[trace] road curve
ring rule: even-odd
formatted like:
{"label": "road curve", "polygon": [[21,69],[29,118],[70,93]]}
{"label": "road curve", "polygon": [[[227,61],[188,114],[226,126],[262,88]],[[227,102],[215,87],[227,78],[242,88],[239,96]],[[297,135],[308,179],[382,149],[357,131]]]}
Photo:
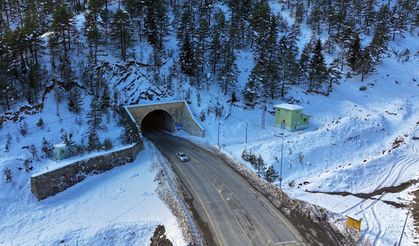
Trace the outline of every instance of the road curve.
{"label": "road curve", "polygon": [[[199,218],[200,226],[206,228],[211,235],[205,237],[208,245],[303,245],[303,239],[280,211],[274,207],[269,200],[251,186],[236,172],[232,169],[218,156],[204,148],[183,139],[161,131],[148,131],[143,134],[154,143],[171,163],[176,173],[193,199],[192,204]],[[177,152],[183,152],[189,155],[190,161],[181,163],[175,156]]]}

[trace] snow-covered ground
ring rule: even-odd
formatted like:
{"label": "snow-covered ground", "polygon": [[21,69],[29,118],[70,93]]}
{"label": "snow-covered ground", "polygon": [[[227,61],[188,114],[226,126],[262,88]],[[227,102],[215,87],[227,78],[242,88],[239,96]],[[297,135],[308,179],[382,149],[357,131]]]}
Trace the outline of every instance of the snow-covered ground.
{"label": "snow-covered ground", "polygon": [[59,194],[41,201],[37,201],[30,192],[30,183],[28,177],[25,177],[26,182],[0,183],[0,245],[148,245],[157,225],[161,224],[165,226],[167,237],[176,245],[186,245],[176,218],[168,207],[159,197],[156,191],[159,182],[155,180],[157,172],[162,168],[158,163],[158,152],[152,145],[146,142],[146,149],[140,153],[134,162],[99,175],[89,177],[84,181]]}
{"label": "snow-covered ground", "polygon": [[[343,216],[349,215],[363,218],[359,242],[369,241],[374,245],[392,245],[399,240],[408,207],[399,208],[376,200],[365,200],[352,196],[345,196],[308,193],[304,190],[328,192],[343,191],[353,193],[369,193],[383,187],[396,186],[402,183],[419,178],[419,141],[411,139],[419,127],[419,62],[417,37],[409,36],[395,44],[390,45],[390,50],[401,50],[406,47],[414,51],[408,62],[399,62],[393,57],[384,59],[382,64],[377,67],[377,71],[362,82],[358,76],[342,79],[340,85],[336,85],[330,97],[308,94],[298,90],[290,91],[285,100],[272,101],[266,104],[268,111],[265,116],[265,127],[262,127],[262,105],[257,105],[253,110],[243,109],[240,103],[230,106],[222,101],[227,100],[219,91],[210,91],[206,97],[202,97],[200,106],[195,103],[191,106],[198,119],[200,112],[220,102],[228,112],[218,119],[212,112],[202,123],[206,131],[206,140],[194,139],[209,144],[217,144],[219,126],[221,147],[236,159],[242,161],[241,156],[244,149],[251,149],[255,154],[260,154],[268,165],[273,164],[276,169],[280,171],[281,141],[280,133],[284,135],[283,188],[289,195],[324,207]],[[273,105],[290,99],[304,107],[304,111],[312,116],[311,127],[306,130],[291,133],[274,126]],[[391,201],[408,206],[413,199],[411,191],[419,188],[417,184],[399,193],[385,194],[373,198]],[[414,232],[413,219],[409,216],[402,245],[419,244],[419,236]],[[243,73],[249,73],[249,55],[242,51],[239,55],[238,67]],[[366,86],[366,90],[360,90],[360,86]],[[246,143],[246,123],[248,131]],[[187,136],[182,133],[178,135]]]}
{"label": "snow-covered ground", "polygon": [[[363,218],[361,240],[368,240],[375,245],[392,245],[399,239],[407,209],[395,207],[377,200],[363,200],[357,197],[308,193],[304,190],[328,192],[342,191],[354,193],[368,193],[383,187],[398,185],[409,180],[419,178],[419,142],[412,140],[412,136],[419,127],[419,46],[417,36],[405,32],[405,38],[398,37],[396,41],[389,44],[389,55],[371,76],[361,83],[359,76],[340,80],[329,97],[304,93],[304,88],[296,88],[288,93],[285,100],[268,101],[264,129],[261,125],[263,115],[260,104],[253,109],[245,109],[242,101],[233,106],[226,102],[231,96],[221,94],[215,80],[208,90],[200,89],[201,102],[198,103],[197,89],[192,87],[191,108],[197,119],[205,111],[206,119],[201,123],[207,131],[205,139],[194,139],[211,144],[217,144],[219,126],[221,147],[241,162],[241,152],[247,148],[262,156],[267,164],[273,164],[276,169],[280,169],[279,160],[282,140],[278,134],[284,133],[283,188],[292,197],[320,205],[343,216],[352,215]],[[169,238],[176,246],[184,244],[176,219],[155,191],[158,185],[154,181],[157,172],[155,150],[148,145],[135,162],[100,175],[91,177],[60,194],[40,202],[36,201],[30,192],[29,176],[53,166],[43,157],[40,149],[43,136],[53,144],[61,142],[61,136],[68,132],[72,133],[76,142],[86,144],[88,125],[86,121],[90,97],[85,98],[82,114],[77,116],[67,111],[67,106],[56,102],[51,92],[44,103],[45,107],[41,113],[25,116],[29,133],[26,137],[21,136],[18,128],[23,122],[16,123],[6,122],[0,132],[0,172],[9,167],[13,175],[12,183],[0,182],[0,245],[60,244],[61,240],[66,244],[119,244],[126,241],[146,245],[157,224],[164,224]],[[100,58],[108,62],[110,67],[106,76],[111,88],[119,92],[118,103],[127,104],[184,99],[189,86],[186,77],[178,74],[170,78],[170,66],[178,61],[178,49],[175,36],[172,32],[166,41],[166,48],[174,54],[168,58],[161,70],[162,79],[153,83],[152,73],[140,64],[127,65],[119,61],[116,50],[105,50]],[[275,127],[272,105],[286,101],[290,99],[304,107],[304,111],[313,116],[310,128],[306,130],[290,133]],[[240,99],[242,90],[254,65],[253,52],[241,49],[237,54],[237,64],[240,72],[236,90]],[[104,118],[106,128],[99,131],[101,141],[109,137],[116,148],[122,145],[118,138],[122,129],[111,114],[108,120]],[[406,204],[412,201],[411,191],[418,188],[418,184],[398,193],[381,195],[374,198]],[[132,50],[138,62],[147,64],[151,49],[145,41],[135,45]],[[409,216],[403,245],[419,244],[418,234],[414,239],[413,221]],[[311,30],[303,24],[298,45],[299,49],[311,39]],[[294,19],[275,1],[270,1],[273,12],[280,12],[290,25]],[[398,61],[394,54],[407,48],[411,51],[409,62]],[[215,117],[213,108],[218,104],[224,107],[223,117]],[[32,159],[33,170],[29,172],[22,170],[25,159]],[[4,151],[7,133],[11,133],[12,141],[9,152]],[[76,15],[77,29],[81,32],[84,20],[83,15]],[[27,147],[33,143],[37,150],[37,157],[33,159]],[[44,129],[35,125],[42,116],[45,123]],[[118,6],[114,0],[109,9],[114,9]],[[359,91],[360,85],[367,86],[365,91]],[[226,6],[219,4],[220,8],[227,12]],[[332,56],[326,55],[328,62]]]}

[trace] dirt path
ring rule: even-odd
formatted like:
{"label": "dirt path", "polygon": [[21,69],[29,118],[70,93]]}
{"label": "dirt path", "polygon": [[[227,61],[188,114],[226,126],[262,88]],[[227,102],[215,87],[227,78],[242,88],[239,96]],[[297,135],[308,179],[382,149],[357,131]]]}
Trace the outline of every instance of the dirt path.
{"label": "dirt path", "polygon": [[[419,180],[411,180],[396,186],[383,187],[374,191],[370,193],[362,193],[340,192],[332,192],[314,191],[306,190],[306,192],[313,193],[319,193],[331,195],[349,196],[350,195],[363,199],[367,199],[378,200],[373,196],[380,196],[384,194],[385,193],[399,193],[413,185],[418,184]],[[383,202],[398,208],[405,207],[405,205],[404,204],[400,204],[392,201],[388,201],[379,199]],[[417,203],[419,207],[419,200]]]}

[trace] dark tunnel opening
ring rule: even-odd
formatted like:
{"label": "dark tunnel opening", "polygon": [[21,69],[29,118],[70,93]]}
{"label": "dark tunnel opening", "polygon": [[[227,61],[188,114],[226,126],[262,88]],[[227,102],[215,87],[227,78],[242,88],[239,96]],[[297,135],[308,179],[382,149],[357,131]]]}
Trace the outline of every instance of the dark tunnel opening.
{"label": "dark tunnel opening", "polygon": [[175,128],[175,123],[173,117],[167,112],[163,110],[156,110],[147,114],[144,118],[141,123],[141,132],[145,132],[153,130],[158,130],[162,129],[170,132],[174,132]]}

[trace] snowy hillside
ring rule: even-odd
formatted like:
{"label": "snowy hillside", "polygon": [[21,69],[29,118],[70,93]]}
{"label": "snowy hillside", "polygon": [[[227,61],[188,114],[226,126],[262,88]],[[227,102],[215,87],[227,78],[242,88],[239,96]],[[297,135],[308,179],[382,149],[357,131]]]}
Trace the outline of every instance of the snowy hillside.
{"label": "snowy hillside", "polygon": [[[134,163],[105,174],[93,177],[52,198],[37,203],[30,192],[30,175],[67,163],[50,161],[52,145],[64,142],[71,147],[72,160],[120,148],[135,142],[119,109],[124,105],[185,99],[206,131],[206,138],[198,139],[181,132],[176,133],[199,142],[214,145],[219,141],[222,149],[254,171],[252,165],[241,158],[244,150],[260,155],[267,167],[271,165],[279,173],[282,142],[284,146],[282,176],[282,187],[291,197],[319,205],[342,216],[350,215],[364,218],[359,241],[376,245],[392,245],[399,239],[407,211],[414,206],[412,191],[419,190],[419,141],[411,139],[419,127],[419,25],[418,2],[410,0],[328,1],[319,0],[307,1],[225,1],[111,0],[67,1],[22,0],[18,1],[0,1],[0,166],[0,244],[86,244],[147,244],[158,224],[164,224],[169,239],[176,245],[186,244],[178,220],[157,193],[161,187],[155,179],[159,172],[158,154],[149,144]],[[286,102],[301,105],[312,118],[309,129],[290,133],[275,126],[273,105]],[[418,228],[415,232],[413,217],[409,215],[403,245],[419,244]]]}
{"label": "snowy hillside", "polygon": [[[0,216],[1,245],[32,245],[36,244],[47,245],[101,245],[105,244],[120,245],[149,245],[156,226],[160,224],[165,226],[167,238],[175,245],[185,245],[182,232],[177,223],[177,219],[166,204],[159,198],[158,189],[168,189],[168,187],[160,187],[156,181],[157,174],[162,168],[158,163],[159,155],[151,145],[147,144],[146,148],[134,163],[116,169],[111,172],[101,175],[87,178],[83,183],[71,188],[60,194],[40,202],[33,198],[25,181],[18,181],[12,186],[5,184],[1,184],[0,205],[1,218]],[[20,183],[25,185],[20,193],[16,193],[16,187]]]}
{"label": "snowy hillside", "polygon": [[[217,144],[217,122],[220,122],[220,145],[239,161],[244,162],[241,156],[245,149],[261,155],[268,165],[273,164],[276,170],[280,170],[281,140],[280,134],[284,133],[283,182],[282,188],[293,197],[317,204],[342,215],[362,217],[364,222],[360,240],[368,240],[375,245],[391,245],[399,239],[408,208],[413,200],[412,191],[418,188],[417,181],[419,177],[419,141],[411,139],[419,127],[419,74],[417,68],[419,58],[416,54],[410,62],[399,63],[392,57],[386,58],[378,68],[376,73],[361,83],[358,77],[342,80],[329,97],[308,94],[297,91],[290,92],[287,100],[297,102],[304,107],[304,111],[313,117],[310,128],[306,130],[290,133],[275,126],[273,114],[266,113],[266,128],[261,127],[262,109],[245,110],[238,104],[228,108],[228,112],[218,119],[214,117],[201,122],[207,130],[206,143]],[[394,187],[410,181],[413,185],[387,192],[374,194],[370,196],[380,200],[366,200],[355,196],[329,195],[318,193],[308,193],[303,191],[330,192],[371,193],[384,187]],[[409,217],[403,245],[411,245],[418,242],[413,220]],[[394,50],[409,48],[418,50],[417,37],[409,36],[401,44],[392,46]],[[213,105],[215,96],[202,99],[202,105]],[[245,143],[246,122],[248,126],[248,144]],[[269,103],[268,112],[273,104],[284,102],[280,100]],[[195,112],[200,112],[202,107],[194,105]],[[361,86],[366,86],[366,90],[360,90]],[[389,204],[382,201],[394,202]]]}

